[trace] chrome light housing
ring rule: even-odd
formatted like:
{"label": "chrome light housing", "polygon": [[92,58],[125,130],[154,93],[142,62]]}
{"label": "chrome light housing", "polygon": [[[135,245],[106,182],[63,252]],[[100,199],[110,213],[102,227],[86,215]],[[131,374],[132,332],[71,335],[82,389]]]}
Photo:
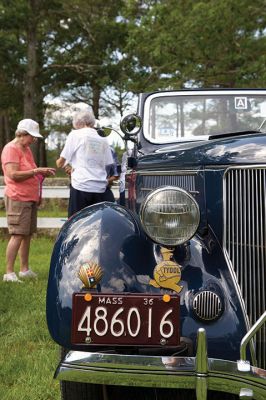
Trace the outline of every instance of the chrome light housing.
{"label": "chrome light housing", "polygon": [[140,218],[144,229],[147,235],[155,242],[166,246],[176,246],[184,243],[194,235],[198,227],[200,219],[200,214],[198,205],[194,198],[186,191],[178,187],[166,186],[157,189],[151,192],[145,199],[140,210]]}
{"label": "chrome light housing", "polygon": [[223,309],[222,301],[219,295],[209,290],[205,290],[197,293],[194,297],[192,307],[194,312],[200,320],[207,321],[212,321],[217,319],[221,316]]}

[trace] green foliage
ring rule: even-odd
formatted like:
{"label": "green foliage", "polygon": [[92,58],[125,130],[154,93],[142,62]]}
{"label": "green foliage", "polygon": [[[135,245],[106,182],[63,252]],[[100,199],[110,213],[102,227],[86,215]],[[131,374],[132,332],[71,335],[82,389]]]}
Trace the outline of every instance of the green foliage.
{"label": "green foliage", "polygon": [[117,156],[119,163],[121,163],[123,154],[124,154],[125,150],[125,148],[122,148],[118,145],[120,144],[113,144],[113,147],[117,155]]}
{"label": "green foliage", "polygon": [[[16,399],[25,400],[50,400],[59,399],[59,382],[53,380],[53,375],[59,359],[59,353],[58,346],[50,339],[46,323],[46,313],[45,309],[47,280],[51,253],[53,246],[53,239],[39,238],[32,241],[30,259],[32,269],[38,273],[38,280],[21,284],[7,283],[0,280],[0,335],[1,339],[0,354],[0,400],[12,400]],[[3,240],[0,244],[0,259],[3,274],[5,262],[4,257],[7,242]],[[16,263],[16,272],[19,267]]]}
{"label": "green foliage", "polygon": [[[230,0],[219,2],[213,0],[197,1],[186,0],[186,1],[165,0],[153,2],[141,2],[136,13],[136,2],[131,1],[128,8],[130,23],[128,46],[128,51],[138,59],[135,61],[139,79],[132,84],[135,89],[145,91],[157,88],[175,88],[187,86],[218,87],[265,87],[266,22],[265,5],[264,0],[256,0],[252,3],[248,0],[241,0],[237,2]],[[151,6],[143,11],[144,3]]]}
{"label": "green foliage", "polygon": [[54,94],[64,93],[66,98],[73,101],[84,101],[93,107],[96,117],[99,115],[99,107],[101,99],[101,95],[104,89],[113,85],[119,79],[119,72],[117,54],[123,43],[125,35],[125,24],[118,19],[121,7],[121,1],[99,0],[96,2],[89,2],[82,0],[74,1],[63,1],[62,6],[64,14],[64,18],[61,22],[61,31],[58,30],[54,46],[50,47],[50,56],[51,62],[49,66],[50,70],[53,71],[53,85],[51,88]]}
{"label": "green foliage", "polygon": [[[59,152],[57,148],[56,150],[47,150],[47,166],[54,168],[56,168],[56,161],[59,157],[60,152]],[[56,177],[66,177],[66,173],[65,172],[62,168],[58,168],[56,171]]]}
{"label": "green foliage", "polygon": [[0,114],[8,114],[10,127],[13,128],[13,122],[22,111],[23,107],[23,83],[24,66],[19,62],[23,57],[24,51],[24,47],[23,43],[19,43],[19,36],[15,24],[13,26],[11,12],[12,8],[10,9],[5,2],[0,2],[0,24],[1,28],[0,33]]}
{"label": "green foliage", "polygon": [[[265,87],[266,77],[266,15],[265,0],[226,0],[222,1],[210,0],[117,0],[40,0],[30,2],[26,0],[0,0],[0,148],[10,138],[14,131],[18,120],[22,118],[26,109],[35,110],[38,119],[45,128],[44,135],[69,131],[65,118],[58,121],[53,120],[54,109],[47,110],[46,95],[59,96],[73,103],[82,101],[92,106],[96,115],[112,117],[116,113],[122,115],[132,99],[132,94],[154,90],[189,87]],[[46,162],[43,154],[41,162]]]}
{"label": "green foliage", "polygon": [[47,160],[48,166],[53,167],[55,167],[56,164],[55,163],[56,159],[58,158],[60,153],[59,154],[58,149],[54,150],[47,150]]}

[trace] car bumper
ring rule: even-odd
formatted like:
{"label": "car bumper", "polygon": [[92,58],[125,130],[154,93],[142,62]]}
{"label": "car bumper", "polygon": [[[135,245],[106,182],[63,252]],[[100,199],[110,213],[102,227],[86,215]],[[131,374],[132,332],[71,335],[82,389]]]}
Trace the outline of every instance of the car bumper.
{"label": "car bumper", "polygon": [[235,394],[245,399],[266,400],[266,371],[255,367],[250,366],[248,362],[242,361],[235,362],[211,358],[207,357],[206,337],[204,329],[200,329],[198,333],[197,357],[190,357],[142,356],[71,351],[70,351],[62,361],[56,370],[55,377],[60,380],[83,382],[98,384],[132,386],[185,389],[196,389],[197,400],[206,400],[208,390],[225,392]]}

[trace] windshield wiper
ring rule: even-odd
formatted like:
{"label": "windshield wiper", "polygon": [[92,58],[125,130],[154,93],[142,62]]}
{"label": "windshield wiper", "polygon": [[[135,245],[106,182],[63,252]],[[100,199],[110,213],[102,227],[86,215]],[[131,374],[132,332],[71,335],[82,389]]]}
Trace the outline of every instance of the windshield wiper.
{"label": "windshield wiper", "polygon": [[258,129],[261,133],[261,130],[263,126],[266,121],[266,117],[262,122],[258,128]]}
{"label": "windshield wiper", "polygon": [[240,131],[224,133],[220,134],[212,135],[209,136],[209,140],[211,140],[215,139],[228,137],[233,136],[238,136],[248,134],[259,133],[263,133],[259,130],[249,130],[245,131]]}
{"label": "windshield wiper", "polygon": [[248,134],[253,133],[263,133],[262,130],[261,130],[266,121],[266,118],[264,118],[262,122],[257,129],[258,130],[250,130],[234,132],[222,133],[223,134],[211,135],[209,136],[209,140],[221,138],[233,136]]}

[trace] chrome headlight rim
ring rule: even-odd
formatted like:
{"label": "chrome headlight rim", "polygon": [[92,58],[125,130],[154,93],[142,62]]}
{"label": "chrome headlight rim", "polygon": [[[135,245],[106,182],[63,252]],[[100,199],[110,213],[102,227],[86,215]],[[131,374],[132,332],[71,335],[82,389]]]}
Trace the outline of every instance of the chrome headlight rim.
{"label": "chrome headlight rim", "polygon": [[[177,186],[172,186],[166,185],[168,186],[162,186],[153,190],[146,196],[141,205],[139,215],[140,215],[140,219],[143,229],[148,237],[153,241],[158,244],[161,245],[168,247],[175,247],[183,244],[190,240],[195,234],[198,228],[200,221],[200,211],[199,206],[197,202],[194,198],[188,191]],[[164,242],[156,240],[150,233],[146,227],[145,225],[144,218],[143,216],[148,203],[151,199],[151,198],[164,191],[175,191],[180,192],[187,196],[194,205],[196,209],[197,219],[196,224],[196,228],[192,234],[185,240],[181,242],[174,244],[168,245],[170,244],[165,244]]]}

